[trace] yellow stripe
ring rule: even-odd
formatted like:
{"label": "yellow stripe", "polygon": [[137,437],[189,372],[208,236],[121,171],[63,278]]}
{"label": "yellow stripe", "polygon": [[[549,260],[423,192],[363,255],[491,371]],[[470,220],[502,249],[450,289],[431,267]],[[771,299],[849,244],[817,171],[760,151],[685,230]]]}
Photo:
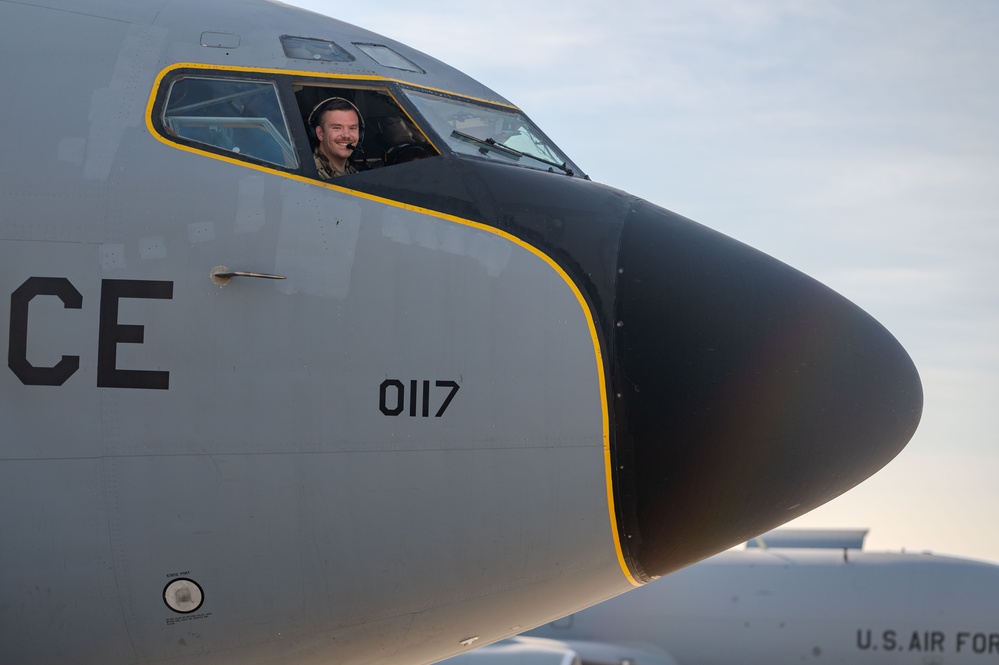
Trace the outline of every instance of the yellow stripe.
{"label": "yellow stripe", "polygon": [[[360,192],[330,183],[239,160],[170,141],[156,131],[152,122],[154,101],[163,78],[173,70],[190,68],[194,69],[236,71],[240,72],[307,76],[311,78],[328,78],[342,80],[390,81],[409,84],[405,82],[378,76],[320,74],[271,69],[260,69],[241,67],[226,67],[184,63],[165,68],[157,77],[147,104],[146,125],[151,135],[166,145],[193,153],[305,183],[314,186],[319,186],[362,199],[445,220],[499,236],[519,246],[541,259],[551,267],[571,289],[586,319],[595,357],[601,405],[602,439],[607,503],[611,532],[620,569],[630,583],[637,587],[642,585],[631,573],[624,557],[615,511],[609,433],[609,411],[602,351],[591,311],[581,291],[565,271],[547,254],[517,237],[495,227],[444,213]],[[455,94],[447,91],[436,90],[448,94]],[[454,95],[468,99],[475,99],[459,95]]]}

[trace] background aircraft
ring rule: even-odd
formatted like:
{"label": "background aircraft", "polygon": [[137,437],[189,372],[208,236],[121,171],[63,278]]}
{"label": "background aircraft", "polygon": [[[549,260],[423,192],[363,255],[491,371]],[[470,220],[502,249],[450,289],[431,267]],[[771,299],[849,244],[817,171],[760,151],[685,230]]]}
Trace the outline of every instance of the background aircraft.
{"label": "background aircraft", "polygon": [[[0,0],[4,138],[0,178],[0,284],[7,301],[0,330],[9,362],[0,376],[0,487],[9,508],[0,518],[0,663],[227,663],[430,662],[522,631],[640,585],[795,517],[856,485],[894,457],[915,431],[923,404],[919,376],[901,345],[870,316],[822,284],[764,254],[627,193],[591,181],[521,110],[485,86],[425,54],[362,29],[270,1]],[[317,178],[306,121],[318,100],[348,97],[365,117],[358,174],[325,183]],[[393,165],[389,149],[415,142],[428,158]]]}
{"label": "background aircraft", "polygon": [[867,665],[987,663],[999,658],[999,566],[992,563],[926,553],[861,551],[866,531],[791,530],[770,532],[743,549],[724,552],[628,594],[551,623],[521,639],[509,641],[446,661],[447,665],[532,665],[581,663],[585,665],[716,665],[723,663],[770,665],[805,662]]}

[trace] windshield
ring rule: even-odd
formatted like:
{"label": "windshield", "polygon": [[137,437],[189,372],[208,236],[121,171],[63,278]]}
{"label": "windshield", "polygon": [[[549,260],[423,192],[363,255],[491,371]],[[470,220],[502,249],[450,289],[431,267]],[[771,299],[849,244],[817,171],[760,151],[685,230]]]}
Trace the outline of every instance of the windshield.
{"label": "windshield", "polygon": [[435,130],[455,152],[546,170],[582,176],[580,170],[529,120],[517,110],[482,105],[436,94],[408,89],[404,92]]}

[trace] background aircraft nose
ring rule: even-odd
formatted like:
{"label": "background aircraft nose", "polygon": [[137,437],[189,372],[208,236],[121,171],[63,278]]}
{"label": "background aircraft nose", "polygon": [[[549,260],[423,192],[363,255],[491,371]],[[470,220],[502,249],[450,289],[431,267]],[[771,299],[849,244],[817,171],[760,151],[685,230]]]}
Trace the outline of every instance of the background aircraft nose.
{"label": "background aircraft nose", "polygon": [[764,532],[834,498],[876,472],[902,449],[915,431],[922,409],[922,387],[912,361],[896,340],[872,317],[825,286],[761,252],[665,210],[640,201],[627,215],[619,254],[612,364],[616,424],[612,446],[619,525],[626,554],[639,577],[654,578]]}

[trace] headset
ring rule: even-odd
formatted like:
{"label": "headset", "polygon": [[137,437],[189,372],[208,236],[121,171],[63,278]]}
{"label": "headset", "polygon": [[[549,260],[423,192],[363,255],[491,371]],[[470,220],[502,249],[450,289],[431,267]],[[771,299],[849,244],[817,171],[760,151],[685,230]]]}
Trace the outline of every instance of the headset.
{"label": "headset", "polygon": [[308,125],[311,131],[310,140],[316,140],[315,129],[320,123],[324,113],[330,110],[352,110],[356,113],[358,120],[358,138],[357,145],[353,147],[356,152],[363,152],[360,146],[364,139],[365,125],[363,116],[357,106],[350,101],[342,97],[331,97],[322,101],[315,106],[311,112],[308,119]]}

